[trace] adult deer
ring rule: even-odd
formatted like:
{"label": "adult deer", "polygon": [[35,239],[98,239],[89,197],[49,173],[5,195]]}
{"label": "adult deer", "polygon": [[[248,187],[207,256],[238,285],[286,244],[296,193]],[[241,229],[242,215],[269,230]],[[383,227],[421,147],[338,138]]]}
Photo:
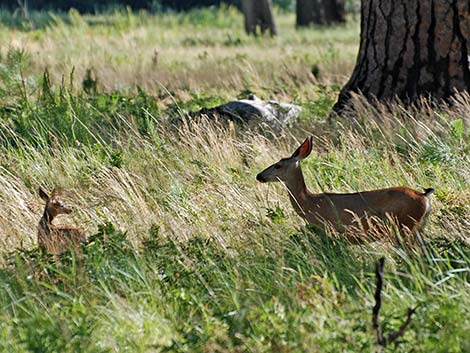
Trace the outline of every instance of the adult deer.
{"label": "adult deer", "polygon": [[46,202],[43,215],[39,222],[38,231],[38,245],[47,252],[54,255],[58,255],[70,250],[77,251],[81,243],[87,242],[87,238],[84,232],[80,229],[73,227],[61,227],[55,226],[51,223],[58,214],[69,214],[73,211],[69,206],[65,204],[58,193],[54,191],[50,196],[41,188],[39,188],[39,196]]}
{"label": "adult deer", "polygon": [[[312,150],[312,137],[308,137],[293,154],[291,157],[282,159],[257,175],[257,180],[261,182],[273,182],[280,181],[284,183],[288,190],[291,202],[296,212],[310,224],[317,226],[329,225],[339,231],[352,226],[360,229],[366,234],[380,221],[391,220],[397,223],[402,234],[409,232],[416,234],[424,227],[430,210],[430,203],[428,196],[435,191],[430,188],[421,193],[412,189],[404,187],[395,187],[376,190],[342,194],[328,193],[313,194],[306,187],[300,164],[301,160],[309,156]],[[356,236],[356,240],[361,240]]]}

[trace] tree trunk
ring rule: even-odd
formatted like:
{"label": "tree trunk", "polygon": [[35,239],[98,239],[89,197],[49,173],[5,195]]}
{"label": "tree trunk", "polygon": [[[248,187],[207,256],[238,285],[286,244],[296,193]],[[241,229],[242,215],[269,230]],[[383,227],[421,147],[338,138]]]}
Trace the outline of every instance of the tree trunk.
{"label": "tree trunk", "polygon": [[272,0],[242,0],[241,4],[243,13],[245,18],[245,31],[249,34],[257,35],[257,29],[258,25],[262,34],[268,29],[271,35],[272,36],[277,35],[277,29],[275,24],[274,17],[272,11]]}
{"label": "tree trunk", "polygon": [[313,24],[326,24],[341,23],[345,22],[345,0],[297,0],[296,5],[296,16],[297,14],[296,24],[298,27],[307,26]]}
{"label": "tree trunk", "polygon": [[277,35],[277,30],[274,19],[272,8],[272,0],[258,0],[257,2],[259,3],[258,7],[261,31],[263,34],[267,29],[270,32],[271,36]]}
{"label": "tree trunk", "polygon": [[320,4],[319,0],[297,0],[296,5],[296,24],[298,27],[307,26],[311,24],[322,24],[322,17],[320,9]]}
{"label": "tree trunk", "polygon": [[244,17],[245,30],[247,34],[252,34],[256,35],[256,26],[257,22],[255,16],[255,1],[253,0],[242,0],[241,2],[241,6]]}
{"label": "tree trunk", "polygon": [[323,0],[323,4],[325,20],[326,24],[343,23],[345,22],[345,0]]}
{"label": "tree trunk", "polygon": [[465,0],[363,0],[361,8],[361,41],[356,66],[350,79],[341,92],[337,102],[333,109],[340,113],[350,100],[352,92],[362,94],[370,100],[376,99],[384,101],[397,98],[406,103],[411,103],[421,97],[448,98],[457,91],[470,91],[470,75],[468,54],[470,35],[470,2]]}

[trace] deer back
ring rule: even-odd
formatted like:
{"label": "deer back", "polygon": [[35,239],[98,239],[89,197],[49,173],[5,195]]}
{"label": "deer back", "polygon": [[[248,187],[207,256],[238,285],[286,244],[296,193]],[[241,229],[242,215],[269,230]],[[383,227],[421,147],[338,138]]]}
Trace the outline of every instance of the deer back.
{"label": "deer back", "polygon": [[375,217],[384,220],[392,218],[402,228],[407,228],[412,231],[422,223],[429,209],[429,202],[426,196],[412,189],[401,187],[392,188],[369,191],[347,194],[333,194],[329,193],[321,194],[313,194],[302,202],[302,199],[299,202],[301,208],[303,204],[304,217],[309,223],[316,224],[328,222],[336,228],[343,226],[348,226],[356,224],[360,222],[362,226],[366,231],[369,226],[368,218]]}
{"label": "deer back", "polygon": [[55,254],[61,254],[67,251],[78,251],[80,248],[80,244],[84,243],[88,240],[85,234],[82,230],[76,228],[70,227],[53,227],[47,237],[40,237],[39,243],[48,253]]}

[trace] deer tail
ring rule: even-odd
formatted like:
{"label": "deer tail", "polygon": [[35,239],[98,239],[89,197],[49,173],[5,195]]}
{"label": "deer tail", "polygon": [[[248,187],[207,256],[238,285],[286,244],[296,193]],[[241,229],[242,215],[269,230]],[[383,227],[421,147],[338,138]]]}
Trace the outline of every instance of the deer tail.
{"label": "deer tail", "polygon": [[424,196],[428,196],[435,192],[436,191],[432,188],[429,188],[425,189],[423,194]]}

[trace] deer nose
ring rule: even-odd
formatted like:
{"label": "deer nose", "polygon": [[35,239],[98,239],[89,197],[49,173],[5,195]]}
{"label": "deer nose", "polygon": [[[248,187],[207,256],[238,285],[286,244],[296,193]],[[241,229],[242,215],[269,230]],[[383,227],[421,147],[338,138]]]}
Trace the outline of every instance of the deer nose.
{"label": "deer nose", "polygon": [[262,182],[266,182],[266,180],[261,174],[261,173],[256,176],[257,181]]}

